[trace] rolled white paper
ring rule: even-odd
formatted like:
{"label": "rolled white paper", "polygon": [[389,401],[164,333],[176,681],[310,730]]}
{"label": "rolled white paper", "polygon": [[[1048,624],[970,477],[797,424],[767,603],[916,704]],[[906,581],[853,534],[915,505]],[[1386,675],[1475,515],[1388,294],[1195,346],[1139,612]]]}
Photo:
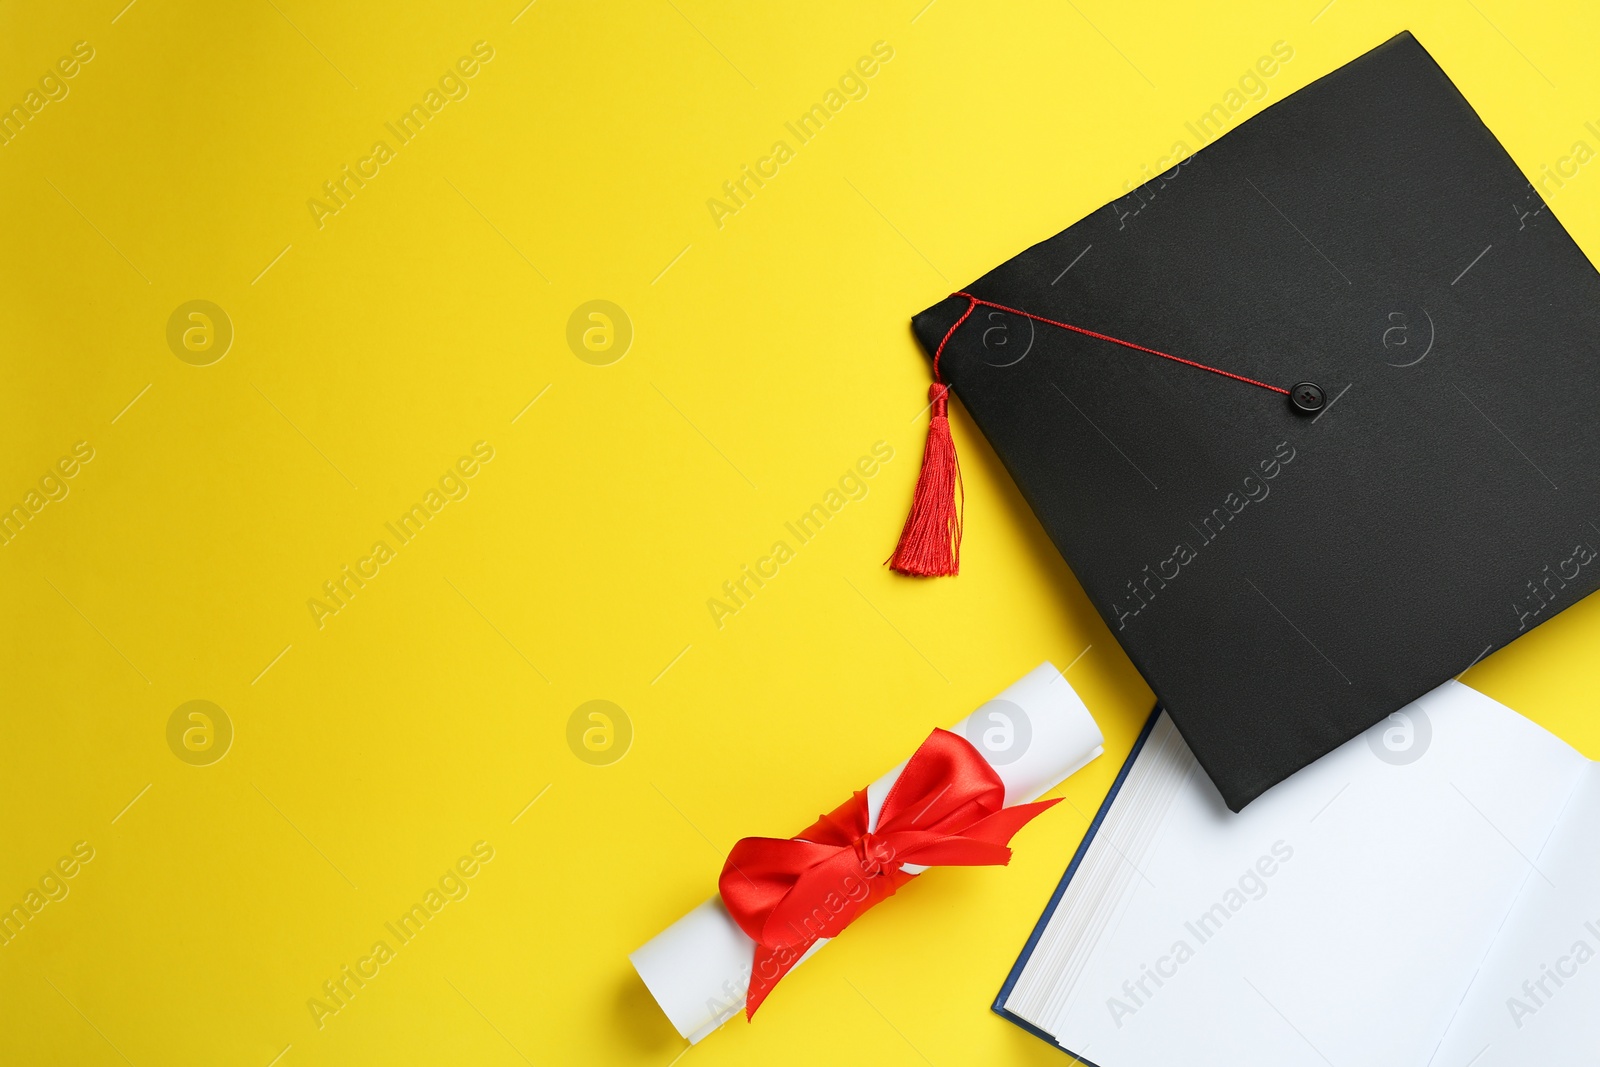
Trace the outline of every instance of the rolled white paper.
{"label": "rolled white paper", "polygon": [[[1052,664],[1045,662],[950,729],[970,741],[1004,782],[1006,806],[1032,801],[1100,755],[1104,737],[1076,692]],[[756,946],[731,917],[719,897],[714,895],[629,956],[644,983],[681,1036],[696,1044],[743,1008]],[[905,766],[904,761],[867,788],[869,825],[874,829],[885,797]],[[802,962],[827,942],[819,938],[802,957]],[[906,863],[902,869],[916,875],[927,868]]]}

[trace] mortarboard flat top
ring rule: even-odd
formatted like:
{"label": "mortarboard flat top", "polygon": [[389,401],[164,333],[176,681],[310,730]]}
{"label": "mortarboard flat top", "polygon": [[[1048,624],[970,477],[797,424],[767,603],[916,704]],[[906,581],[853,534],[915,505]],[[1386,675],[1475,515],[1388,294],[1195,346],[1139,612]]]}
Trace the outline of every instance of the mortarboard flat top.
{"label": "mortarboard flat top", "polygon": [[[964,291],[1047,323],[954,295],[914,317],[915,334],[931,355],[946,340],[937,369],[993,446],[1046,530],[1232,810],[1600,586],[1600,276],[1422,45],[1404,33],[1253,117],[1146,186],[998,267]],[[1246,382],[1052,325],[1071,324],[1238,375]],[[1303,413],[1284,392],[1305,381],[1322,390]]]}

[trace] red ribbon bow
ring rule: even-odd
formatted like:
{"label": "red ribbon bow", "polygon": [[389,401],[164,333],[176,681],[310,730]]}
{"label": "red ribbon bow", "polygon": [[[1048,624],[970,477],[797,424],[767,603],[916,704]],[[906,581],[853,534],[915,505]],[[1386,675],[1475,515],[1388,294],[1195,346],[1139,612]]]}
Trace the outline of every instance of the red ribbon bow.
{"label": "red ribbon bow", "polygon": [[792,839],[743,838],[731,850],[719,880],[720,895],[731,916],[756,944],[746,1004],[750,1018],[774,987],[818,939],[835,937],[853,921],[913,877],[902,865],[1004,865],[1010,860],[1009,840],[1020,828],[1059,800],[1004,807],[1004,785],[997,773],[967,740],[949,731],[936,728],[912,756],[886,796],[875,827],[869,829],[869,807],[865,788]]}

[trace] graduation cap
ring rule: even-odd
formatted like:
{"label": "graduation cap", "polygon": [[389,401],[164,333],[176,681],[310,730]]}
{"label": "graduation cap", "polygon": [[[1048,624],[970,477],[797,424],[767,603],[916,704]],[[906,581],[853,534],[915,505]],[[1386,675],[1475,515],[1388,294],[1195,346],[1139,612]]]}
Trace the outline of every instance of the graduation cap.
{"label": "graduation cap", "polygon": [[906,574],[955,574],[960,560],[959,475],[945,411],[950,390],[959,397],[1093,602],[1233,810],[1600,586],[1600,276],[1424,47],[1405,32],[1253,117],[1145,185],[915,316],[912,328],[933,361],[933,419],[913,507],[891,565]]}

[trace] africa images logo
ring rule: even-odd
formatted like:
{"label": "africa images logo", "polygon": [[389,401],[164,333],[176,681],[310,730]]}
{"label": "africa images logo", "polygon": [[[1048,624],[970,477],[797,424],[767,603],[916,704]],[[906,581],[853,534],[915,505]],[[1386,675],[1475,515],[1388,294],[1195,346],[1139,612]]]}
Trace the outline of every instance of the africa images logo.
{"label": "africa images logo", "polygon": [[497,54],[488,42],[480,40],[471,45],[471,55],[463,55],[444,71],[437,81],[437,86],[428,86],[418,102],[414,102],[392,122],[385,122],[384,127],[394,139],[394,145],[383,139],[374,141],[369,154],[358,159],[354,165],[344,164],[338,174],[323,183],[321,197],[309,197],[306,204],[316,228],[321,231],[326,225],[326,220],[344,210],[367,184],[378,177],[384,167],[397,157],[399,150],[417,138],[448,104],[466,99],[471,90],[470,82]]}
{"label": "africa images logo", "polygon": [[1019,760],[1029,749],[1032,739],[1031,720],[1021,706],[1005,699],[993,699],[967,718],[963,733],[967,741],[994,767],[1006,766]]}
{"label": "africa images logo", "polygon": [[1118,631],[1124,630],[1129,621],[1151,605],[1161,590],[1181,576],[1183,569],[1199,558],[1201,550],[1219,538],[1225,529],[1251,504],[1264,502],[1271,493],[1270,483],[1296,458],[1297,450],[1285,440],[1275,446],[1273,456],[1258,462],[1257,471],[1242,477],[1239,490],[1228,491],[1219,506],[1212,508],[1210,514],[1199,518],[1199,524],[1188,523],[1197,536],[1193,541],[1186,539],[1175,544],[1170,556],[1158,562],[1153,570],[1147,563],[1142,570],[1142,577],[1126,580],[1128,594],[1113,604]]}
{"label": "africa images logo", "polygon": [[1135,1015],[1153,999],[1169,980],[1176,978],[1184,964],[1193,959],[1199,949],[1222,934],[1228,924],[1252,902],[1262,900],[1270,890],[1269,880],[1291,861],[1295,853],[1292,844],[1280,839],[1240,874],[1235,883],[1226,888],[1218,899],[1195,918],[1183,924],[1187,937],[1181,936],[1174,940],[1167,953],[1155,959],[1154,964],[1141,963],[1138,975],[1122,982],[1120,994],[1107,997],[1106,1006],[1115,1027],[1120,1030],[1126,1018]]}
{"label": "africa images logo", "polygon": [[1578,540],[1565,558],[1558,559],[1554,566],[1549,563],[1544,564],[1539,575],[1525,583],[1526,595],[1520,595],[1510,606],[1518,621],[1518,633],[1527,630],[1531,621],[1536,626],[1545,609],[1562,598],[1569,582],[1576,582],[1584,568],[1594,562],[1599,554],[1590,543]]}
{"label": "africa images logo", "polygon": [[1366,738],[1370,749],[1378,759],[1393,766],[1405,766],[1420,760],[1429,748],[1432,737],[1431,723],[1420,707],[1413,704],[1392,713],[1367,731]]}
{"label": "africa images logo", "polygon": [[784,166],[797,158],[797,149],[808,144],[833,122],[850,102],[864,100],[870,92],[869,82],[895,55],[894,47],[881,39],[871,46],[871,54],[859,57],[823,95],[820,101],[813,104],[793,121],[784,123],[784,129],[794,138],[794,145],[781,138],[774,141],[768,154],[757,158],[753,164],[742,165],[738,175],[723,183],[719,195],[707,198],[706,205],[712,222],[718,230],[724,229],[727,220],[742,211],[767,184],[777,178]]}
{"label": "africa images logo", "polygon": [[[988,365],[999,368],[1006,368],[1021,362],[1031,351],[1035,338],[1035,324],[1033,320],[1024,316],[1014,316],[998,310],[987,310],[987,324],[982,332],[980,339]],[[1019,319],[1022,324],[1014,336],[1011,329],[1013,321]]]}
{"label": "africa images logo", "polygon": [[1384,362],[1390,367],[1407,368],[1421,363],[1432,351],[1436,335],[1436,328],[1430,313],[1423,307],[1410,307],[1387,313],[1381,335]]}

